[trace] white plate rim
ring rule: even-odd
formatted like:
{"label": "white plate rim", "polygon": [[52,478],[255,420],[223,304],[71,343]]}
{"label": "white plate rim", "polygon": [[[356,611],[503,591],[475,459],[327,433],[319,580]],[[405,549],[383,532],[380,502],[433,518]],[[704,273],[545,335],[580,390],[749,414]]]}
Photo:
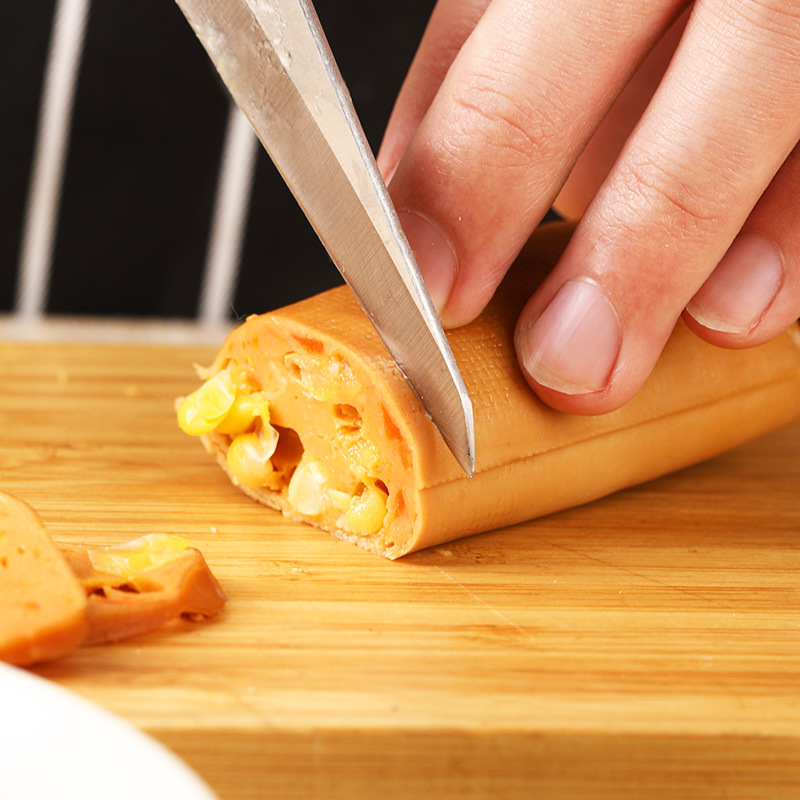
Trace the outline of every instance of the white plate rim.
{"label": "white plate rim", "polygon": [[0,795],[1,800],[40,800],[45,797],[57,797],[61,800],[85,800],[103,787],[114,800],[158,800],[165,798],[187,800],[217,800],[215,795],[193,770],[168,749],[124,719],[55,683],[26,670],[0,663],[0,756],[1,768]]}

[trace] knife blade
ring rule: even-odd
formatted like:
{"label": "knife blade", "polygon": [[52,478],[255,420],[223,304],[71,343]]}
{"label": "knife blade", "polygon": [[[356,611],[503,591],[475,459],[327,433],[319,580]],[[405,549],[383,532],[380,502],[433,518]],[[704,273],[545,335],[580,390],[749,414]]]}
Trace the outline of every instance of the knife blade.
{"label": "knife blade", "polygon": [[334,262],[463,470],[472,477],[475,461],[473,409],[464,381],[434,308],[312,4],[306,0],[176,0],[233,97],[250,122]]}

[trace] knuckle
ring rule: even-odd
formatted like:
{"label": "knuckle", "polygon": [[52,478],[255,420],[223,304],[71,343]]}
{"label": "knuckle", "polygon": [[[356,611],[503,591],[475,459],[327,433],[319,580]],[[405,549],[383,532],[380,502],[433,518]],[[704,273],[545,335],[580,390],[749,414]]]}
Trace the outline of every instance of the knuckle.
{"label": "knuckle", "polygon": [[468,81],[462,81],[456,88],[453,97],[463,129],[471,137],[470,149],[477,147],[484,150],[493,167],[520,168],[528,169],[533,162],[545,157],[556,132],[563,123],[563,114],[558,114],[558,104],[551,99],[538,97],[535,102],[513,89],[519,82],[513,77],[496,71],[493,75],[472,75]]}
{"label": "knuckle", "polygon": [[752,78],[763,76],[765,68],[769,70],[770,80],[765,88],[769,90],[769,97],[776,98],[776,86],[797,87],[796,77],[800,53],[800,3],[795,0],[748,0],[740,3],[718,3],[715,9],[722,24],[722,33],[736,41],[735,55],[739,60],[739,66],[745,76]]}
{"label": "knuckle", "polygon": [[[722,221],[718,204],[711,198],[705,181],[679,167],[661,163],[653,159],[633,161],[627,165],[624,180],[625,193],[628,198],[628,205],[643,212],[672,236],[678,236],[696,241],[712,237]],[[720,197],[726,194],[719,189],[719,182],[725,179],[718,173],[714,173],[718,184],[713,196]]]}
{"label": "knuckle", "polygon": [[785,35],[792,39],[797,40],[800,36],[800,4],[792,0],[751,0],[733,8],[738,10],[745,23],[754,27],[772,34]]}

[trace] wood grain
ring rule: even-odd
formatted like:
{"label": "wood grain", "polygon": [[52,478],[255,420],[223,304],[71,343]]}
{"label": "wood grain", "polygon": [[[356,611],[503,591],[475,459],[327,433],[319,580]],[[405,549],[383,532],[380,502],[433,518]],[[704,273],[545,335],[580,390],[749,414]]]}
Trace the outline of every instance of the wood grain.
{"label": "wood grain", "polygon": [[127,718],[176,751],[226,800],[242,798],[518,798],[795,798],[800,788],[800,423],[688,470],[567,512],[387,562],[258,506],[235,489],[197,443],[179,432],[174,422],[173,399],[196,386],[192,362],[209,363],[214,352],[204,349],[108,346],[0,344],[0,487],[33,505],[57,541],[104,544],[158,531],[186,535],[203,553],[231,599],[221,619],[101,648],[87,648],[36,671]]}

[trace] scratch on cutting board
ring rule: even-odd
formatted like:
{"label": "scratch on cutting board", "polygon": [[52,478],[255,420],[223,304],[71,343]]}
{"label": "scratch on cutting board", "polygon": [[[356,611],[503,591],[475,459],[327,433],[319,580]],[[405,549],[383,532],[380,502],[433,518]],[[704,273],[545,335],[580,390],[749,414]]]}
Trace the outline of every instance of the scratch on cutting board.
{"label": "scratch on cutting board", "polygon": [[489,610],[492,613],[498,617],[509,626],[520,633],[526,633],[525,629],[510,619],[500,611],[484,600],[474,592],[440,566],[436,564],[436,568],[463,591],[472,599]]}
{"label": "scratch on cutting board", "polygon": [[571,548],[552,541],[547,541],[550,546],[582,557],[606,567],[623,572],[638,578],[645,582],[703,601],[713,607],[733,609],[735,606],[710,598],[701,592],[661,580],[636,570],[613,563],[575,548]]}

